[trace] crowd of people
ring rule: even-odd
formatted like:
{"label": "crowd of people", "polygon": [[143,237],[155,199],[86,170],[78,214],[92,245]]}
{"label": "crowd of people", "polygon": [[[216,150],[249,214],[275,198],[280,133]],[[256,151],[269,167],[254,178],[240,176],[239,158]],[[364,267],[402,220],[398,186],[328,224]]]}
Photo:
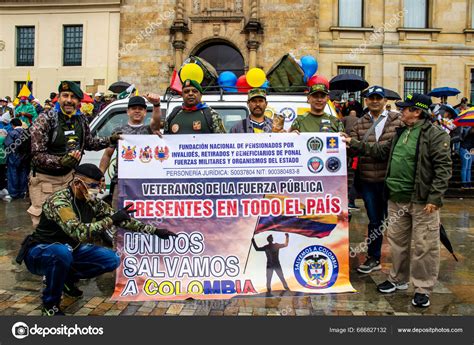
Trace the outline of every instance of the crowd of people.
{"label": "crowd of people", "polygon": [[[31,273],[46,276],[42,310],[44,315],[61,315],[60,302],[63,293],[73,297],[83,295],[76,285],[79,279],[90,278],[114,269],[120,264],[116,254],[110,249],[88,244],[95,236],[108,232],[112,235],[116,225],[135,231],[144,231],[165,239],[176,235],[170,231],[143,224],[133,219],[127,207],[118,210],[116,183],[117,171],[111,184],[112,206],[97,198],[97,194],[104,185],[104,174],[115,151],[121,134],[177,135],[181,134],[286,132],[273,120],[264,115],[268,104],[266,90],[251,89],[246,97],[250,115],[227,130],[218,112],[202,102],[203,88],[195,80],[185,80],[182,89],[183,104],[161,121],[160,95],[150,94],[128,98],[128,123],[114,130],[108,138],[91,137],[88,120],[81,110],[82,90],[75,82],[61,81],[53,101],[43,106],[22,100],[20,111],[6,109],[10,100],[2,100],[4,140],[3,148],[6,153],[8,191],[11,198],[23,198],[27,192],[32,203],[28,210],[35,231],[23,241],[17,262],[24,262]],[[397,111],[390,109],[383,86],[371,86],[365,94],[365,108],[354,99],[337,105],[341,118],[325,113],[330,91],[325,84],[315,84],[308,89],[307,98],[310,110],[296,119],[288,132],[326,132],[339,133],[348,146],[348,154],[356,162],[351,164],[355,171],[349,199],[352,207],[358,194],[362,195],[369,220],[367,258],[356,269],[364,275],[381,269],[383,235],[388,237],[393,264],[388,279],[377,287],[379,292],[388,293],[406,289],[411,281],[416,289],[411,303],[417,307],[428,307],[439,268],[439,212],[452,170],[451,150],[458,142],[459,152],[472,162],[473,128],[462,129],[459,141],[455,141],[443,123],[447,110],[433,114],[433,105],[430,97],[416,93],[408,95],[404,101],[395,103]],[[80,163],[85,150],[105,150],[99,167]],[[23,154],[16,143],[25,141],[29,140],[29,161],[18,165],[18,156]],[[144,122],[147,110],[146,100],[153,105],[152,121],[148,126]],[[384,220],[396,214],[397,224],[383,231]],[[100,111],[104,105],[97,94],[92,112]],[[470,187],[470,169],[464,175],[466,188]],[[410,255],[411,237],[415,242],[415,251]],[[458,108],[467,107],[467,102],[461,104]]]}

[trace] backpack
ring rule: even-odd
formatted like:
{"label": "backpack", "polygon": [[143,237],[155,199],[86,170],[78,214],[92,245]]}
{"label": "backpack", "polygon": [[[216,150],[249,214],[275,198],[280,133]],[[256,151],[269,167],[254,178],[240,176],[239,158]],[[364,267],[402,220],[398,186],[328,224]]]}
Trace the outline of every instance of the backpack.
{"label": "backpack", "polygon": [[[213,128],[212,123],[213,123],[211,110],[209,107],[202,109],[201,110],[205,118],[206,123],[211,133],[213,133]],[[173,120],[182,110],[181,108],[177,107],[170,113],[170,114],[166,120],[167,121],[168,129],[168,131],[170,127]]]}

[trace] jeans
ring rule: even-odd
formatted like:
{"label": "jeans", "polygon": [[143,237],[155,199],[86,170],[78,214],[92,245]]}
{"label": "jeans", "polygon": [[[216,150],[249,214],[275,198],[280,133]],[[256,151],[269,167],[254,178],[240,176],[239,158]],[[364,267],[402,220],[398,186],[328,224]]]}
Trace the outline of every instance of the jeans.
{"label": "jeans", "polygon": [[28,186],[29,166],[24,164],[19,163],[11,160],[9,156],[7,167],[7,178],[8,186],[7,188],[9,193],[12,198],[22,198],[25,196]]}
{"label": "jeans", "polygon": [[381,250],[383,239],[382,226],[383,222],[387,215],[387,202],[383,199],[384,187],[384,182],[372,183],[363,181],[361,191],[367,213],[369,219],[368,230],[368,256],[377,259],[375,260],[380,260],[381,256]]}
{"label": "jeans", "polygon": [[468,150],[464,148],[460,147],[459,154],[460,152],[461,162],[461,180],[463,187],[467,187],[471,185],[471,175],[472,163],[473,159],[472,156]]}
{"label": "jeans", "polygon": [[120,264],[120,258],[115,252],[109,249],[89,244],[82,244],[73,251],[69,245],[55,243],[53,244],[38,244],[30,248],[24,260],[27,268],[33,274],[46,276],[46,286],[43,292],[43,303],[46,305],[58,305],[61,299],[63,288],[65,283],[73,284],[80,279],[92,278],[100,275],[106,272],[114,271]]}

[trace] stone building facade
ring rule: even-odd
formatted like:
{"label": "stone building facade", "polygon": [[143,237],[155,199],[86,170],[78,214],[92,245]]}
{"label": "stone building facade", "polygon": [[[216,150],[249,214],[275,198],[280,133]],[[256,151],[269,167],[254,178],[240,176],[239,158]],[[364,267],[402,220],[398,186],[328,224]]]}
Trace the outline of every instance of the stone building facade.
{"label": "stone building facade", "polygon": [[[420,0],[424,10],[419,13],[409,13],[420,9],[419,4],[413,8],[409,0],[352,0],[349,6],[347,0],[123,0],[121,9],[119,75],[121,79],[136,83],[141,90],[154,90],[162,92],[166,89],[173,69],[181,64],[185,58],[200,51],[204,47],[218,43],[230,46],[239,52],[243,58],[245,70],[252,67],[260,67],[267,71],[284,53],[290,52],[299,57],[309,54],[315,56],[319,63],[319,73],[329,78],[343,71],[360,73],[372,84],[379,84],[403,94],[421,87],[428,89],[440,86],[456,87],[469,97],[473,91],[474,67],[474,37],[473,0]],[[353,2],[360,3],[361,9],[349,14],[351,18],[361,16],[360,22],[357,26],[347,25],[343,22],[353,8]]]}

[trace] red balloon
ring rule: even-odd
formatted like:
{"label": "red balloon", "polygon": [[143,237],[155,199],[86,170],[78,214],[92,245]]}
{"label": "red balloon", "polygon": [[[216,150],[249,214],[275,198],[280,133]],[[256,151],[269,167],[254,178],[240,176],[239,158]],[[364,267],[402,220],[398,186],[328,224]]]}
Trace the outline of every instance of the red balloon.
{"label": "red balloon", "polygon": [[237,79],[236,86],[239,93],[246,93],[252,88],[248,83],[246,79],[246,75],[242,75]]}
{"label": "red balloon", "polygon": [[313,75],[307,82],[307,86],[311,87],[312,85],[319,84],[325,84],[328,89],[329,89],[329,81],[324,77],[320,75]]}

